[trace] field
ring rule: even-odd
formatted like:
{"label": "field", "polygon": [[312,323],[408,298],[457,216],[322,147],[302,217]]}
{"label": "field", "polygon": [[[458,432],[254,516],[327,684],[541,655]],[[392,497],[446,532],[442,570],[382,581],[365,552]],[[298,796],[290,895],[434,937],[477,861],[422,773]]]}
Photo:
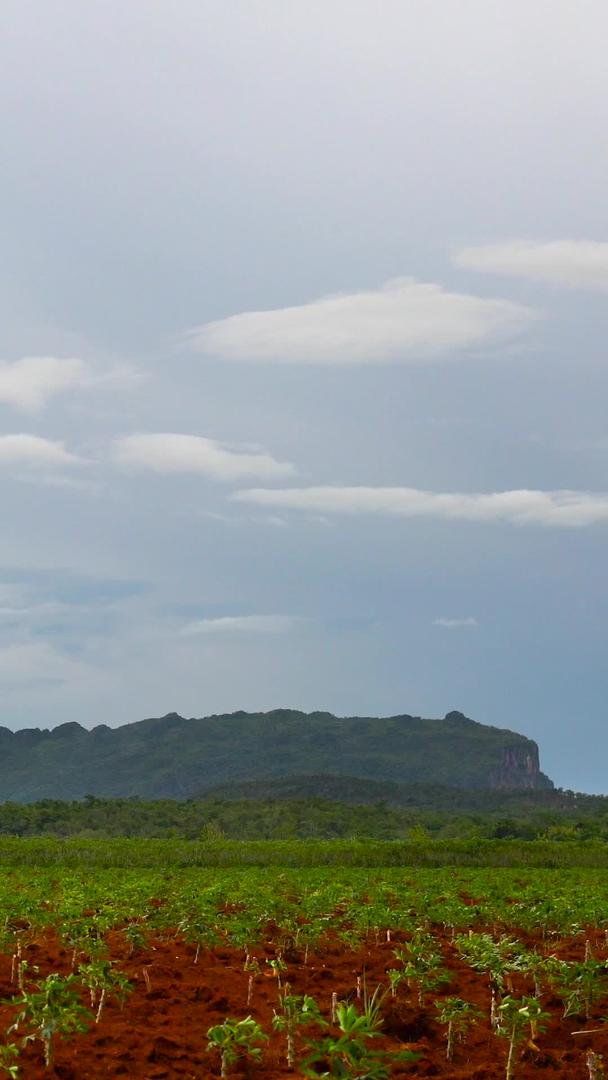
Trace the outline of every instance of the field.
{"label": "field", "polygon": [[[0,1075],[35,1079],[52,1076],[70,1080],[119,1077],[147,1080],[220,1077],[223,1062],[225,1076],[276,1079],[290,1076],[491,1078],[500,1076],[591,1078],[602,1076],[602,1055],[608,1055],[608,877],[604,870],[370,868],[122,868],[5,867],[0,878],[1,949],[0,962]],[[295,1067],[288,1069],[288,1048]]]}

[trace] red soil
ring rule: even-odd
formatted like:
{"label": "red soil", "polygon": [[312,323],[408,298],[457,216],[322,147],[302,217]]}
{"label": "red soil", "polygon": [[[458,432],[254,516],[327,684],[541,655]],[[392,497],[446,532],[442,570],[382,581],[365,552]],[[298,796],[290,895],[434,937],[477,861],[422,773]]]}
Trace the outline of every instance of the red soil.
{"label": "red soil", "polygon": [[[230,1016],[239,1019],[251,1014],[270,1036],[260,1065],[242,1063],[230,1071],[235,1080],[285,1080],[292,1075],[285,1067],[283,1035],[272,1032],[272,1015],[278,1001],[276,977],[264,973],[256,976],[251,1008],[246,1005],[249,975],[244,970],[244,952],[230,948],[202,951],[194,964],[195,948],[181,940],[154,939],[132,957],[123,934],[111,933],[108,942],[112,958],[135,986],[122,1012],[115,1000],[108,1001],[98,1025],[92,1024],[87,1034],[56,1042],[55,1066],[45,1071],[40,1043],[29,1044],[20,1056],[23,1080],[105,1080],[116,1076],[132,1080],[198,1080],[220,1076],[217,1056],[206,1049],[206,1029]],[[384,1003],[383,1037],[373,1045],[395,1053],[407,1046],[421,1055],[414,1065],[395,1064],[391,1074],[397,1080],[413,1077],[443,1077],[452,1080],[490,1080],[504,1076],[507,1042],[491,1033],[489,1021],[481,1021],[457,1049],[454,1064],[446,1063],[444,1029],[435,1019],[434,998],[455,994],[477,1005],[487,1017],[489,1002],[487,978],[462,965],[447,937],[441,943],[452,980],[440,993],[430,993],[427,1007],[420,1009],[403,984],[394,1000],[389,994]],[[342,999],[355,999],[357,975],[364,976],[368,989],[389,985],[385,970],[396,965],[392,950],[399,938],[393,934],[392,944],[371,942],[354,954],[331,938],[303,964],[303,953],[287,954],[287,971],[283,973],[294,994],[310,993],[328,1019],[333,991]],[[590,1048],[608,1058],[608,1029],[588,1035],[572,1035],[573,1030],[602,1027],[598,1018],[608,1012],[608,1003],[599,1003],[594,1020],[562,1019],[560,1001],[545,998],[542,1005],[552,1016],[546,1032],[537,1039],[537,1048],[524,1044],[515,1075],[523,1080],[548,1076],[570,1080],[587,1080],[586,1051]],[[33,965],[39,965],[41,978],[53,971],[69,974],[72,955],[50,934],[33,937],[23,948],[31,978]],[[583,959],[585,938],[578,937],[557,947],[531,941],[537,948],[570,959]],[[11,958],[0,957],[0,998],[6,1000],[17,992],[10,980]],[[277,954],[271,940],[254,951],[262,967]],[[591,935],[596,957],[606,956],[604,934]],[[0,1005],[0,1031],[12,1021],[14,1008]],[[532,992],[528,983],[515,984],[515,994]]]}

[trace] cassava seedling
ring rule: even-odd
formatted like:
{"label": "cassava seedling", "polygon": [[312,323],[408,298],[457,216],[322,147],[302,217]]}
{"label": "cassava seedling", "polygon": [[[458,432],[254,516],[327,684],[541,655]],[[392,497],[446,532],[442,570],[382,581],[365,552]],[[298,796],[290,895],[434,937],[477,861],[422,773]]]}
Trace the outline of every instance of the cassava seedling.
{"label": "cassava seedling", "polygon": [[407,981],[407,976],[405,971],[403,968],[397,969],[393,968],[387,970],[386,974],[388,975],[390,985],[391,995],[393,998],[397,996],[397,991],[399,986],[402,982]]}
{"label": "cassava seedling", "polygon": [[262,1051],[259,1043],[267,1040],[268,1036],[263,1032],[259,1024],[250,1017],[240,1020],[228,1018],[221,1024],[208,1028],[207,1035],[208,1045],[218,1051],[220,1055],[221,1068],[220,1077],[224,1080],[228,1077],[228,1067],[242,1056],[256,1061],[260,1059]]}
{"label": "cassava seedling", "polygon": [[261,973],[260,965],[256,957],[247,954],[244,966],[244,971],[249,973],[248,981],[247,1000],[246,1004],[248,1008],[251,1006],[253,998],[253,993],[256,976]]}
{"label": "cassava seedling", "polygon": [[132,922],[125,927],[123,932],[129,945],[129,952],[131,956],[140,951],[144,948],[146,943],[144,934],[140,926],[136,923]]}
{"label": "cassava seedling", "polygon": [[287,969],[287,965],[279,953],[276,958],[266,961],[266,963],[270,968],[272,973],[277,980],[277,986],[280,991],[282,987],[281,973]]}
{"label": "cassava seedling", "polygon": [[489,933],[476,933],[471,931],[466,935],[458,935],[455,940],[459,954],[474,970],[487,972],[490,980],[490,1022],[493,1029],[497,1029],[499,1022],[499,1003],[505,990],[512,996],[512,973],[525,969],[525,962],[522,956],[523,950],[520,942],[506,937],[495,940]]}
{"label": "cassava seedling", "polygon": [[13,1043],[8,1044],[0,1044],[0,1074],[8,1076],[12,1080],[19,1080],[20,1070],[18,1062],[20,1052],[18,1046]]}
{"label": "cassava seedling", "polygon": [[198,965],[201,949],[210,948],[217,944],[218,940],[218,934],[216,928],[209,925],[207,920],[198,917],[194,917],[190,919],[182,919],[178,926],[180,933],[186,941],[194,945],[195,949],[195,953],[193,963]]}
{"label": "cassava seedling", "polygon": [[124,973],[115,969],[110,960],[97,960],[79,967],[79,975],[83,985],[89,988],[91,1008],[96,1010],[95,1022],[99,1023],[104,1005],[108,996],[113,995],[117,998],[122,1009],[128,994],[132,991],[133,987]]}
{"label": "cassava seedling", "polygon": [[459,997],[448,997],[440,1001],[435,1002],[439,1020],[442,1024],[447,1025],[446,1036],[446,1058],[450,1063],[453,1059],[455,1041],[462,1041],[473,1023],[484,1015],[473,1004]]}
{"label": "cassava seedling", "polygon": [[[394,956],[403,963],[403,976],[410,988],[416,991],[419,1005],[424,1006],[426,994],[449,982],[449,974],[443,965],[443,957],[437,952],[434,938],[430,935],[423,932],[417,932],[407,944],[401,949],[394,950]],[[389,975],[394,986],[394,976]]]}
{"label": "cassava seedling", "polygon": [[601,996],[605,994],[608,984],[605,964],[597,960],[589,953],[583,961],[570,963],[564,961],[560,962],[557,971],[556,983],[564,1003],[563,1017],[574,1015],[583,1015],[586,1020],[590,1019],[594,1003]]}
{"label": "cassava seedling", "polygon": [[534,997],[524,997],[517,999],[509,995],[505,997],[498,1009],[500,1019],[496,1030],[497,1034],[508,1039],[509,1045],[505,1075],[505,1080],[511,1080],[515,1076],[516,1058],[516,1051],[526,1034],[527,1027],[532,1040],[536,1039],[538,1033],[544,1029],[545,1021],[549,1018],[549,1014],[543,1012],[538,999]]}
{"label": "cassava seedling", "polygon": [[78,919],[64,924],[61,928],[61,934],[64,941],[72,949],[71,966],[74,971],[79,957],[84,956],[91,958],[100,956],[105,950],[102,934],[100,928],[94,921]]}
{"label": "cassava seedling", "polygon": [[313,1024],[325,1028],[327,1025],[320,1012],[317,1002],[310,995],[292,995],[288,992],[289,988],[287,983],[282,1001],[282,1010],[279,1014],[275,1011],[273,1019],[273,1026],[276,1030],[285,1032],[287,1041],[286,1057],[288,1070],[293,1070],[295,1066],[296,1054],[296,1037],[300,1028]]}
{"label": "cassava seedling", "polygon": [[19,1032],[24,1028],[23,1045],[36,1040],[43,1042],[45,1067],[51,1067],[53,1059],[53,1041],[56,1034],[69,1035],[74,1032],[85,1033],[88,1029],[88,1023],[92,1018],[91,1012],[82,1005],[74,986],[78,983],[75,975],[63,976],[57,973],[52,973],[45,979],[36,984],[36,991],[23,991],[20,997],[12,999],[11,1004],[18,1006],[19,1012],[8,1032]]}
{"label": "cassava seedling", "polygon": [[381,1011],[381,999],[378,995],[379,987],[371,998],[365,997],[363,1010],[360,1014],[355,1004],[339,1003],[336,1010],[336,1017],[340,1035],[331,1035],[321,1040],[309,1041],[311,1052],[300,1065],[303,1075],[310,1078],[336,1078],[354,1080],[385,1080],[390,1074],[390,1066],[397,1062],[414,1062],[418,1056],[410,1051],[390,1054],[381,1050],[374,1050],[367,1045],[370,1040],[379,1037],[382,1024]]}
{"label": "cassava seedling", "polygon": [[467,935],[460,935],[455,939],[460,956],[475,970],[486,971],[501,992],[506,988],[508,992],[512,993],[511,974],[525,969],[525,951],[519,942],[511,938],[503,937],[496,941],[489,933],[475,933],[471,932]]}

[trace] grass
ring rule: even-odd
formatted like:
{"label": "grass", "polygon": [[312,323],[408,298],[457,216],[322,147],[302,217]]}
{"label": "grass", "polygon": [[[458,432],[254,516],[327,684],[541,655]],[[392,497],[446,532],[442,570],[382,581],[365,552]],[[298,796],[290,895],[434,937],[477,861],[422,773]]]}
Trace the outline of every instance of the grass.
{"label": "grass", "polygon": [[295,867],[465,867],[584,868],[608,869],[608,844],[594,840],[580,842],[499,840],[418,840],[414,841],[318,840],[279,841],[259,840],[243,841],[233,840],[205,841],[119,838],[111,839],[71,839],[0,837],[0,866],[9,867],[45,866],[84,867],[268,867],[272,866]]}

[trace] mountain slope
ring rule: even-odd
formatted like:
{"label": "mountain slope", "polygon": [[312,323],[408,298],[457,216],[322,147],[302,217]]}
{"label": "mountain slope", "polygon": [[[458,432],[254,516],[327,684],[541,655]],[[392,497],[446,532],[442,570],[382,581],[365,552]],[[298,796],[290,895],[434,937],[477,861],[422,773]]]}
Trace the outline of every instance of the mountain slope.
{"label": "mountain slope", "polygon": [[0,800],[29,801],[45,798],[80,798],[87,794],[110,797],[138,795],[155,798],[191,798],[222,784],[306,775],[356,776],[364,780],[441,784],[461,788],[540,788],[553,786],[540,771],[536,744],[520,734],[479,724],[454,711],[441,720],[403,715],[385,718],[354,717],[342,718],[319,712],[307,714],[293,710],[276,710],[266,713],[236,713],[199,719],[186,719],[174,714],[113,728],[102,725],[90,731],[72,722],[51,730],[30,729],[14,732],[0,727]]}

